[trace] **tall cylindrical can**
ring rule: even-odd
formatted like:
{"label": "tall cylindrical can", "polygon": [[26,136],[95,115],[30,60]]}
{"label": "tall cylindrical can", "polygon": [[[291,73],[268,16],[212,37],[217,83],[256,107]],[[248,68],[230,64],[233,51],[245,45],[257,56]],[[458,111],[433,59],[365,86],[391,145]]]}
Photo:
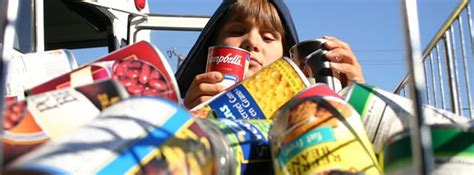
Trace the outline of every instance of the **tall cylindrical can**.
{"label": "tall cylindrical can", "polygon": [[5,163],[25,153],[30,151],[35,147],[49,140],[54,140],[86,124],[96,118],[101,111],[122,100],[128,98],[128,93],[118,81],[107,79],[109,80],[98,81],[93,84],[72,88],[60,89],[30,96],[24,100],[7,103],[3,109],[4,113],[2,123],[5,130],[0,136],[0,139],[5,147],[3,151],[4,159]]}
{"label": "tall cylindrical can", "polygon": [[281,108],[275,115],[272,128],[270,132],[272,156],[276,174],[329,174],[341,172],[371,174],[380,174],[380,168],[371,145],[359,116],[353,108],[343,100],[325,84],[316,84],[316,85],[304,90],[291,101]]}
{"label": "tall cylindrical can", "polygon": [[339,75],[338,73],[333,71],[330,67],[330,62],[325,56],[328,49],[323,46],[323,44],[328,41],[324,39],[316,39],[312,40],[307,40],[294,45],[290,49],[290,56],[292,60],[296,63],[309,79],[313,83],[323,83],[328,84],[331,89],[337,92],[341,90],[342,88]]}
{"label": "tall cylindrical can", "polygon": [[231,86],[244,79],[245,74],[248,68],[250,57],[250,53],[243,49],[234,47],[226,46],[210,46],[208,52],[208,56],[207,63],[206,72],[215,71],[221,72],[224,76],[224,80],[218,83],[226,88]]}
{"label": "tall cylindrical can", "polygon": [[[272,174],[272,165],[268,135],[272,122],[268,120],[256,120],[200,119],[194,118],[183,108],[164,99],[145,97],[133,97],[107,109],[95,120],[63,137],[52,141],[13,162],[6,170],[5,174],[24,174],[28,172],[35,174],[43,173],[48,174],[68,174],[72,173],[85,174],[255,174],[259,173]],[[154,109],[160,109],[159,116]]]}
{"label": "tall cylindrical can", "polygon": [[[17,159],[6,169],[5,174],[25,174],[25,172],[33,172],[37,174],[164,174],[233,174],[234,166],[232,154],[228,154],[231,150],[224,137],[218,129],[210,130],[204,130],[185,109],[176,104],[162,98],[142,97],[134,97],[118,103],[105,110],[94,120],[65,136],[49,142],[28,154]],[[160,110],[157,114],[156,108]]]}
{"label": "tall cylindrical can", "polygon": [[268,120],[251,119],[247,120],[234,120],[222,118],[220,119],[197,119],[197,121],[204,130],[208,131],[218,131],[219,134],[214,135],[211,137],[223,136],[222,141],[225,145],[225,147],[231,148],[225,157],[233,158],[234,160],[229,161],[235,163],[232,174],[273,174],[273,167],[271,159],[270,146],[268,134],[271,127],[272,121]]}

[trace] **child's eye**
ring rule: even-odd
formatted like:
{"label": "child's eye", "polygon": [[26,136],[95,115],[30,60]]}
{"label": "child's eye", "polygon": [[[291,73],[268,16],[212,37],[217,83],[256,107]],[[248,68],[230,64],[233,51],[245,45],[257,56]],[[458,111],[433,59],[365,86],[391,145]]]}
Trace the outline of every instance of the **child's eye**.
{"label": "child's eye", "polygon": [[276,40],[275,36],[271,33],[266,33],[264,34],[263,35],[263,39],[266,41],[270,41],[268,42]]}
{"label": "child's eye", "polygon": [[246,33],[242,30],[238,30],[234,29],[235,30],[229,30],[227,33],[231,36],[241,36],[245,34]]}

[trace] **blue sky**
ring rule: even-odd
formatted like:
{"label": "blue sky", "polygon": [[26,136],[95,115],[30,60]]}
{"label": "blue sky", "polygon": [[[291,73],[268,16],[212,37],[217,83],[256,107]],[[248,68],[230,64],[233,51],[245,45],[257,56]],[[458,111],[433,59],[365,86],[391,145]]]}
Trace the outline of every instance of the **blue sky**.
{"label": "blue sky", "polygon": [[[367,83],[389,91],[392,91],[406,74],[406,63],[400,4],[400,0],[286,0],[298,31],[300,40],[319,38],[324,35],[334,36],[350,44],[352,49],[362,66]],[[421,42],[423,49],[459,2],[458,0],[418,0]],[[211,15],[222,0],[207,0],[203,1],[189,0],[149,0],[150,12],[165,14]],[[167,50],[174,48],[180,53],[185,55],[193,44],[198,34],[197,32],[152,32],[152,42],[165,56]],[[103,48],[84,51],[74,51],[79,63],[86,63],[102,55],[106,54]],[[169,61],[170,65],[176,70],[176,58],[172,57]]]}

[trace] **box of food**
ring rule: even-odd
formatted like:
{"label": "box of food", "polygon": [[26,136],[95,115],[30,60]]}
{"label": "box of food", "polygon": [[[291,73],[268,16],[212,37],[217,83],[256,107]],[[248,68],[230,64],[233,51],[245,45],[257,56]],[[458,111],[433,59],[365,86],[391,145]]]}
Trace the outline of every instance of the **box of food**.
{"label": "box of food", "polygon": [[294,96],[303,89],[309,86],[309,83],[307,79],[301,71],[292,61],[287,58],[280,58],[271,64],[265,67],[254,75],[233,86],[226,91],[195,107],[191,110],[197,117],[212,118],[245,119],[264,119],[271,120],[274,113]]}
{"label": "box of food", "polygon": [[26,94],[36,94],[52,90],[92,83],[98,80],[110,78],[118,80],[124,85],[129,93],[134,96],[160,96],[178,102],[179,96],[179,92],[175,78],[170,66],[160,51],[151,44],[145,41],[142,41],[113,52],[90,63],[86,64],[79,68],[36,86],[28,90]]}

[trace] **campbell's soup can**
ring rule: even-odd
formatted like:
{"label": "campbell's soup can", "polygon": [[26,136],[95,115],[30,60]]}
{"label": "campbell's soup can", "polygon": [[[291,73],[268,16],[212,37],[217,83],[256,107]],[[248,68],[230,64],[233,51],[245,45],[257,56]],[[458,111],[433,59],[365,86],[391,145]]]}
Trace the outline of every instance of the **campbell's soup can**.
{"label": "campbell's soup can", "polygon": [[250,53],[243,49],[235,47],[225,46],[210,46],[208,52],[208,57],[207,61],[206,72],[215,71],[221,72],[224,76],[224,80],[217,84],[224,86],[226,88],[231,86],[244,79],[245,74],[248,68],[250,57]]}

